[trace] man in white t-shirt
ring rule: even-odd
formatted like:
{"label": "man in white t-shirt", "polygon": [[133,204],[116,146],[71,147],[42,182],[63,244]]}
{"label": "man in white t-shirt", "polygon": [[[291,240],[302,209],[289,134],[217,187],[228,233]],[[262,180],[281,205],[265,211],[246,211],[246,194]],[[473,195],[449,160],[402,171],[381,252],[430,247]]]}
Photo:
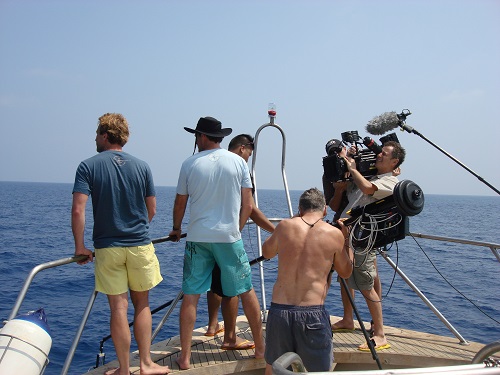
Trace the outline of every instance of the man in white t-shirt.
{"label": "man in white t-shirt", "polygon": [[192,334],[196,318],[197,305],[201,293],[206,293],[211,287],[212,271],[216,262],[220,268],[223,293],[227,296],[239,296],[251,329],[255,345],[255,358],[264,358],[264,344],[259,303],[251,282],[251,271],[241,237],[241,232],[252,210],[252,184],[247,164],[243,158],[220,147],[221,140],[231,133],[233,129],[221,127],[221,122],[212,117],[201,117],[198,122],[196,129],[184,128],[189,132],[195,134],[198,152],[183,162],[179,176],[173,212],[173,226],[170,236],[180,241],[182,220],[189,200],[190,215],[184,256],[183,287],[184,296],[180,312],[180,325],[181,353],[177,361],[180,369],[188,369],[190,365]]}

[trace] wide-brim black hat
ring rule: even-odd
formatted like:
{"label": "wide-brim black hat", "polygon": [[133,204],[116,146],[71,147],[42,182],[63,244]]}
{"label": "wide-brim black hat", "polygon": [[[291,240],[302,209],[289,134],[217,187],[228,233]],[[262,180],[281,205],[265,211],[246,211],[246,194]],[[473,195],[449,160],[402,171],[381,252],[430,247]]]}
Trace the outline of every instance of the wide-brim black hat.
{"label": "wide-brim black hat", "polygon": [[221,122],[216,119],[212,117],[206,116],[208,117],[201,117],[197,124],[196,129],[192,129],[187,127],[184,127],[185,130],[191,133],[196,133],[196,132],[215,137],[223,137],[227,136],[233,132],[231,128],[221,128]]}

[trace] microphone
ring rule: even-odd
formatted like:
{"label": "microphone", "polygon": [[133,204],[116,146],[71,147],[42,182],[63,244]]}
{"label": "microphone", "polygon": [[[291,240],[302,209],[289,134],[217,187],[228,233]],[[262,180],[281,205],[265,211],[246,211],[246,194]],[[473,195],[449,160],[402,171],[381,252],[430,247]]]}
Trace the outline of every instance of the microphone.
{"label": "microphone", "polygon": [[396,115],[401,122],[403,122],[405,121],[407,116],[411,115],[411,112],[407,109],[403,109],[401,113]]}
{"label": "microphone", "polygon": [[399,126],[403,120],[400,119],[394,110],[393,112],[387,112],[379,116],[373,118],[366,126],[366,131],[373,135],[381,135]]}
{"label": "microphone", "polygon": [[382,150],[381,146],[376,143],[373,139],[369,137],[366,137],[363,139],[363,143],[366,147],[377,155],[382,152]]}

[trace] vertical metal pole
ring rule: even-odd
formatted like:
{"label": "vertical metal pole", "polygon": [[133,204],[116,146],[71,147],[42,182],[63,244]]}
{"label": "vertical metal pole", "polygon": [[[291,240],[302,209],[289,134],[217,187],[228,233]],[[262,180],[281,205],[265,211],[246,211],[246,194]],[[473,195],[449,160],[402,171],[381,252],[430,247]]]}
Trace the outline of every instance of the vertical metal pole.
{"label": "vertical metal pole", "polygon": [[[274,123],[274,116],[270,115],[270,122],[259,127],[254,138],[254,151],[252,159],[252,176],[255,190],[254,195],[255,204],[258,206],[258,193],[255,167],[258,151],[258,140],[260,132],[267,127],[273,127],[279,130],[282,136],[282,164],[281,162],[282,175],[284,186],[287,203],[289,210],[290,217],[292,217],[293,213],[285,170],[286,139],[283,131],[280,126]],[[267,305],[265,293],[264,270],[263,265],[259,263],[259,272],[261,288],[261,296],[263,320],[267,321]],[[257,236],[259,256],[262,256],[262,249],[261,230],[257,225]]]}
{"label": "vertical metal pole", "polygon": [[8,320],[14,319],[18,313],[21,305],[34,278],[40,271],[51,268],[75,262],[87,258],[84,256],[77,256],[69,258],[64,258],[57,260],[44,263],[38,265],[33,268],[28,275],[15,303],[10,315],[9,314]]}
{"label": "vertical metal pole", "polygon": [[500,262],[500,255],[497,248],[493,247],[495,246],[490,246],[490,249],[495,257],[496,257],[499,262]]}
{"label": "vertical metal pole", "polygon": [[460,344],[465,345],[469,345],[469,342],[462,337],[461,335],[430,301],[416,286],[401,270],[384,251],[378,250],[380,255],[385,259],[402,278],[435,314],[446,326],[460,341]]}
{"label": "vertical metal pole", "polygon": [[98,292],[94,290],[90,298],[86,308],[79,327],[67,356],[60,375],[67,375],[68,371],[76,350],[77,346],[82,334],[84,328],[89,316],[94,303]]}
{"label": "vertical metal pole", "polygon": [[341,278],[340,277],[341,285],[347,295],[351,305],[355,314],[364,336],[373,358],[376,362],[379,369],[382,370],[382,366],[376,351],[374,347],[374,340],[371,340],[365,328],[362,320],[358,310],[353,299],[350,291],[348,287],[345,279]]}
{"label": "vertical metal pole", "polygon": [[184,294],[182,290],[181,290],[170,306],[169,308],[162,318],[158,325],[155,329],[152,335],[151,341],[152,343],[161,329],[165,322],[171,314],[179,301],[183,296]]}

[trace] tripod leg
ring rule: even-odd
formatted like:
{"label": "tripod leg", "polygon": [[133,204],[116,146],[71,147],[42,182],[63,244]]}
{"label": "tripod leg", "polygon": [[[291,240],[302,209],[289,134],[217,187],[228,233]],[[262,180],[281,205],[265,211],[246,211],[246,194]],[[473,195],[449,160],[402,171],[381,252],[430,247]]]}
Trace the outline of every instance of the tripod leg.
{"label": "tripod leg", "polygon": [[344,278],[340,278],[342,286],[346,292],[352,307],[362,331],[368,345],[373,358],[376,362],[379,369],[382,369],[382,367],[376,351],[374,347],[375,345],[374,341],[370,338],[368,333],[364,326],[363,322],[360,316],[353,299],[346,282]]}

